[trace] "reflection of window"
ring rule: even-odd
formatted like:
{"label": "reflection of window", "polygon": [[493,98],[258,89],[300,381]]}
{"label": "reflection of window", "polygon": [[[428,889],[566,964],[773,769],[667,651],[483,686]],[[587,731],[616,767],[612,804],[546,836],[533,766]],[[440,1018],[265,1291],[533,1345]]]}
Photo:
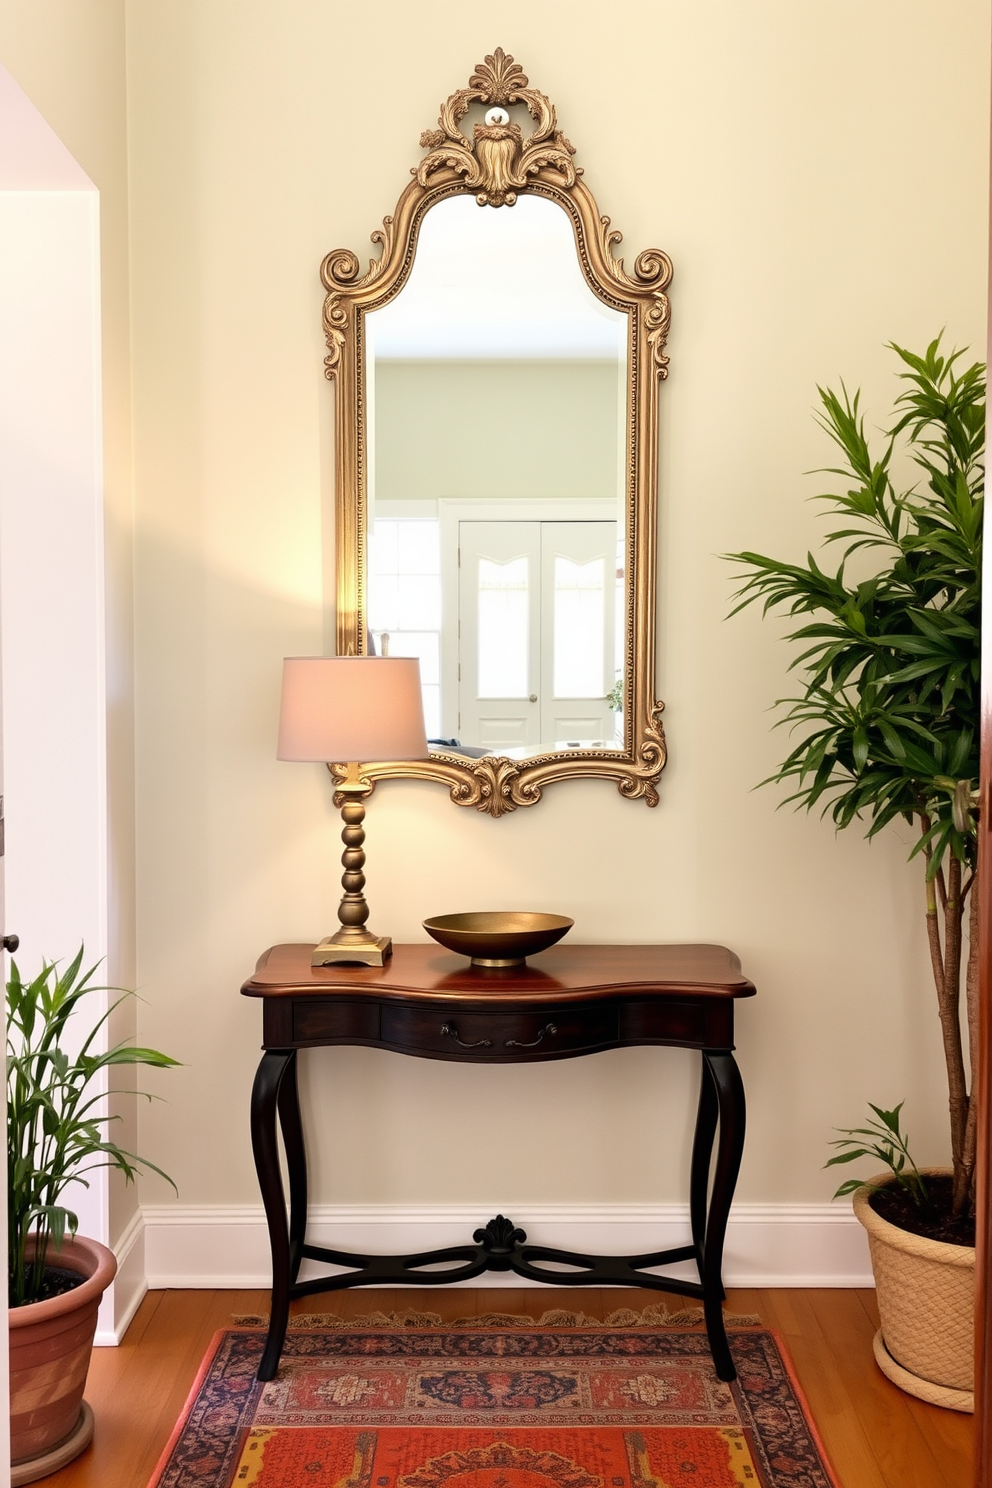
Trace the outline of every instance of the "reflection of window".
{"label": "reflection of window", "polygon": [[601,698],[604,694],[604,672],[605,564],[601,557],[582,565],[562,556],[556,556],[554,570],[554,610],[553,693],[556,698]]}
{"label": "reflection of window", "polygon": [[529,637],[529,562],[525,555],[504,564],[480,557],[478,572],[478,694],[480,698],[521,698],[529,695],[528,657]]}
{"label": "reflection of window", "polygon": [[440,644],[441,616],[440,537],[437,519],[385,519],[374,522],[369,544],[368,575],[369,599],[369,625],[378,655],[419,657],[427,737],[440,737]]}

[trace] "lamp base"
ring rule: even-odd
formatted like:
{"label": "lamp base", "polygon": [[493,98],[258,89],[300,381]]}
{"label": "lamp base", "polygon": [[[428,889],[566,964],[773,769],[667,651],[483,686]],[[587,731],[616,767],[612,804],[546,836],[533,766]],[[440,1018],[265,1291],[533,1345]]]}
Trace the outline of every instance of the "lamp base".
{"label": "lamp base", "polygon": [[311,965],[315,967],[342,964],[383,966],[392,953],[391,937],[378,937],[366,931],[361,940],[350,939],[342,941],[338,935],[326,938],[315,947],[311,957]]}

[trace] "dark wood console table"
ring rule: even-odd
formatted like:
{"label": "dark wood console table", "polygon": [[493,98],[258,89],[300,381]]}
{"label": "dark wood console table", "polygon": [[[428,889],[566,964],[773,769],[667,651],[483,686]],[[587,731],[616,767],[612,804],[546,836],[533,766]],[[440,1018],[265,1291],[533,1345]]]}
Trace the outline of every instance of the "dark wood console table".
{"label": "dark wood console table", "polygon": [[[704,945],[556,946],[511,969],[480,969],[432,944],[398,945],[384,967],[342,966],[311,968],[310,945],[279,945],[265,952],[241,992],[263,1000],[263,1054],[252,1089],[251,1139],[273,1256],[270,1326],[257,1378],[269,1381],[277,1372],[292,1298],[357,1285],[439,1285],[497,1270],[556,1285],[628,1285],[658,1289],[701,1299],[716,1373],[723,1381],[736,1378],[723,1321],[722,1255],[727,1221],[743,1148],[745,1121],[744,1090],[733,1054],[734,1001],[755,993],[734,955],[723,947]],[[419,1057],[469,1062],[510,1063],[577,1057],[616,1047],[657,1044],[700,1050],[702,1071],[690,1170],[690,1244],[637,1256],[592,1256],[527,1244],[526,1234],[501,1214],[474,1232],[474,1243],[412,1255],[362,1256],[306,1243],[307,1170],[296,1074],[297,1050],[338,1044],[371,1046]],[[691,1282],[654,1274],[651,1268],[694,1259],[700,1280]],[[297,1280],[304,1257],[348,1270],[304,1282]],[[277,1124],[282,1133],[289,1178],[288,1218],[278,1156]],[[581,1269],[566,1274],[548,1265],[563,1262]],[[422,1269],[447,1262],[442,1272]]]}

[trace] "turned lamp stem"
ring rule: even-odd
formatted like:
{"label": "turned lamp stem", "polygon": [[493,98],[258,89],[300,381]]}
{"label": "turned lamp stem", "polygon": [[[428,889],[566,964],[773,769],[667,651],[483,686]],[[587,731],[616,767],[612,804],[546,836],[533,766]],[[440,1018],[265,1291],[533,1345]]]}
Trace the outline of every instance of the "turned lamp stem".
{"label": "turned lamp stem", "polygon": [[363,871],[366,859],[363,847],[365,839],[364,825],[365,805],[362,799],[347,800],[340,810],[344,824],[341,835],[345,848],[341,860],[345,871],[342,876],[343,897],[337,914],[342,927],[341,937],[346,940],[364,932],[369,912],[363,892],[366,880]]}
{"label": "turned lamp stem", "polygon": [[[391,938],[377,936],[367,929],[369,909],[364,893],[366,881],[364,870],[366,861],[364,820],[366,812],[365,800],[370,788],[349,781],[340,786],[335,794],[335,803],[340,805],[343,824],[341,837],[344,847],[341,859],[344,870],[341,881],[343,893],[338,909],[340,928],[335,934],[322,940],[312,954],[312,965],[317,966],[346,962],[381,966],[392,953]],[[349,776],[357,772],[357,765],[349,765]]]}

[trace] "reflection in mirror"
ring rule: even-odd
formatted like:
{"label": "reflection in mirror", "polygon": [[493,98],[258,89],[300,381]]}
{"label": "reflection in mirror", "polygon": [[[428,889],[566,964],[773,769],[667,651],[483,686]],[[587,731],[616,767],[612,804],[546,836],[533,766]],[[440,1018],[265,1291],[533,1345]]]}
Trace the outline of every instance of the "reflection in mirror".
{"label": "reflection in mirror", "polygon": [[623,680],[628,317],[594,295],[580,269],[572,223],[562,207],[540,196],[520,195],[512,207],[479,206],[470,195],[439,200],[424,216],[412,269],[399,295],[364,316],[367,420],[368,626],[377,653],[420,657],[428,731],[435,748],[471,756],[494,753],[519,760],[556,751],[623,749]]}

